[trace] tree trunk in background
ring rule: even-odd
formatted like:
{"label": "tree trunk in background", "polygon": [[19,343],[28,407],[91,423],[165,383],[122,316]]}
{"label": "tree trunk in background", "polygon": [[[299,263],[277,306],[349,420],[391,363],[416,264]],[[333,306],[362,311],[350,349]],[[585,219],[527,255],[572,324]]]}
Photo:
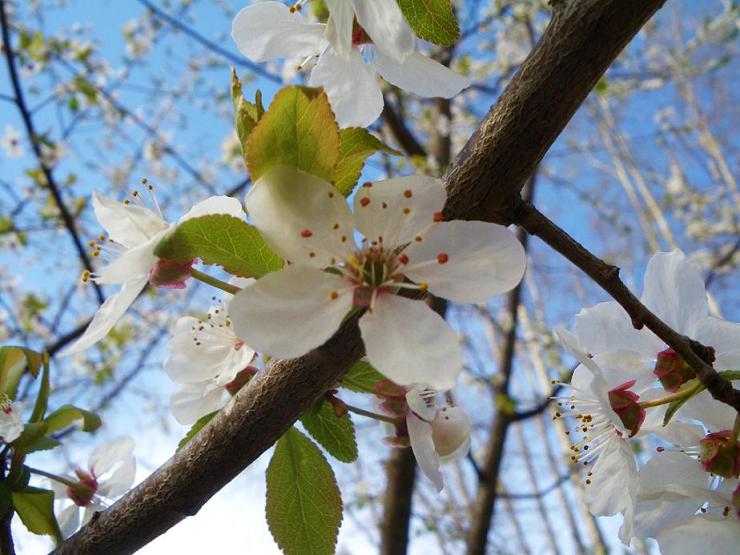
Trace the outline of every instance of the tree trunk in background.
{"label": "tree trunk in background", "polygon": [[404,449],[394,449],[391,456],[386,465],[387,479],[387,487],[384,502],[384,512],[381,530],[381,555],[405,555],[407,551],[413,492],[414,490],[416,464],[413,452],[409,447]]}
{"label": "tree trunk in background", "polygon": [[[473,518],[467,539],[467,554],[472,555],[485,555],[487,542],[496,504],[501,463],[503,458],[507,433],[511,422],[506,416],[496,410],[491,425],[484,463],[479,478],[478,494],[473,511]],[[510,380],[513,370],[517,339],[518,316],[524,280],[508,293],[506,311],[508,318],[505,338],[499,352],[499,371],[495,378],[494,395],[494,404],[499,396],[508,397]],[[533,176],[525,185],[523,193],[525,198],[531,201],[533,197],[535,177]],[[521,229],[517,229],[517,236],[527,251],[527,234]]]}

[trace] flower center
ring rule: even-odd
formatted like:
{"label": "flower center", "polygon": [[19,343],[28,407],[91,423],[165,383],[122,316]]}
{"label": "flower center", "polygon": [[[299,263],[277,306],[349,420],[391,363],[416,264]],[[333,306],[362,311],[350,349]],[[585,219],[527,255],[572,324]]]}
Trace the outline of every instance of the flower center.
{"label": "flower center", "polygon": [[611,408],[619,417],[625,427],[630,433],[630,437],[634,436],[639,430],[646,416],[646,410],[639,406],[639,395],[628,389],[635,384],[636,380],[631,380],[609,391],[608,396]]}
{"label": "flower center", "polygon": [[393,252],[384,248],[380,243],[357,251],[346,259],[346,266],[349,278],[355,286],[354,295],[354,306],[369,307],[375,295],[381,290],[403,281],[403,276],[397,272],[404,259],[404,255],[398,256]]}
{"label": "flower center", "polygon": [[72,486],[68,487],[67,492],[68,497],[76,504],[83,507],[89,505],[99,486],[96,477],[92,471],[87,472],[78,468],[75,472],[79,481],[74,487]]}
{"label": "flower center", "polygon": [[352,38],[352,46],[360,46],[366,44],[372,44],[372,40],[364,29],[359,24],[356,20],[353,21]]}
{"label": "flower center", "polygon": [[706,436],[700,442],[700,453],[699,457],[702,464],[706,471],[728,479],[737,478],[740,473],[740,441],[734,438],[732,430],[724,430],[719,432],[711,433]]}
{"label": "flower center", "polygon": [[677,391],[683,384],[695,377],[695,373],[683,359],[670,348],[658,353],[655,367],[653,372],[663,386],[665,390],[672,393]]}

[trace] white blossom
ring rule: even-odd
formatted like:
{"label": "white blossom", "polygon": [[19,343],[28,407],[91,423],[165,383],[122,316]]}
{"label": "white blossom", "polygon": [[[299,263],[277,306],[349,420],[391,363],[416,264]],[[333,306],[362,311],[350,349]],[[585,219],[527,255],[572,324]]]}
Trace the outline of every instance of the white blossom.
{"label": "white blossom", "polygon": [[[66,355],[82,351],[103,338],[122,316],[150,280],[156,280],[156,271],[160,263],[154,252],[155,247],[166,234],[177,225],[166,222],[161,213],[153,211],[143,205],[128,202],[120,203],[94,192],[93,206],[97,220],[108,234],[108,238],[101,236],[99,245],[93,242],[94,255],[105,254],[113,260],[96,274],[83,273],[83,280],[93,279],[97,284],[118,284],[122,286],[119,292],[109,297],[100,307],[83,335],[68,349],[62,354]],[[213,196],[197,204],[179,220],[178,224],[192,218],[209,214],[227,214],[242,219],[246,216],[238,200],[224,196]],[[154,285],[167,285],[154,281]],[[141,197],[137,193],[134,198]]]}
{"label": "white blossom", "polygon": [[[368,308],[359,323],[369,362],[398,385],[425,383],[438,390],[451,389],[461,368],[461,350],[456,333],[426,303],[397,295],[403,290],[422,290],[458,302],[482,302],[491,296],[511,289],[521,280],[527,260],[522,246],[508,229],[494,224],[471,221],[441,222],[446,193],[441,180],[419,176],[396,178],[361,187],[354,195],[354,214],[334,187],[320,178],[288,168],[275,168],[257,181],[245,200],[249,214],[269,245],[291,264],[280,271],[268,274],[235,295],[228,308],[237,334],[262,354],[283,358],[297,357],[329,340],[353,306]],[[355,227],[365,237],[359,245],[355,245]]]}
{"label": "white blossom", "polygon": [[[164,365],[165,370],[170,378],[181,386],[171,396],[170,408],[177,421],[182,424],[191,424],[200,418],[223,407],[228,398],[229,388],[240,372],[247,371],[249,365],[255,357],[255,352],[237,336],[222,304],[217,304],[210,308],[206,317],[201,319],[190,316],[183,317],[177,320],[173,336],[168,345],[170,354]],[[241,284],[245,285],[254,280],[241,280]]]}
{"label": "white blossom", "polygon": [[6,124],[4,134],[0,140],[0,144],[4,150],[7,157],[10,158],[16,158],[24,155],[25,152],[22,143],[22,137],[19,131],[13,126],[9,124]]}
{"label": "white blossom", "polygon": [[22,411],[23,405],[19,402],[12,402],[6,398],[4,402],[0,403],[0,439],[5,443],[11,443],[20,436],[23,430],[24,426],[22,418]]}
{"label": "white blossom", "polygon": [[[135,477],[136,461],[133,455],[134,443],[130,437],[123,437],[100,445],[93,451],[88,460],[87,469],[75,469],[77,486],[73,487],[66,487],[53,480],[52,486],[55,491],[55,500],[63,499],[65,496],[73,502],[59,513],[58,519],[62,534],[65,538],[72,534],[79,526],[87,523],[95,512],[103,510],[107,504],[127,491],[132,485]],[[84,508],[82,520],[79,513],[81,508]]]}
{"label": "white blossom", "polygon": [[467,79],[428,57],[414,51],[415,38],[395,0],[328,0],[327,5],[331,14],[327,24],[309,23],[299,14],[281,3],[272,1],[260,2],[241,10],[234,19],[232,26],[232,37],[243,55],[258,62],[281,58],[319,57],[307,83],[312,86],[322,86],[327,94],[340,126],[369,126],[380,114],[383,107],[383,98],[374,73],[379,73],[385,80],[407,91],[423,96],[452,97],[469,84]]}

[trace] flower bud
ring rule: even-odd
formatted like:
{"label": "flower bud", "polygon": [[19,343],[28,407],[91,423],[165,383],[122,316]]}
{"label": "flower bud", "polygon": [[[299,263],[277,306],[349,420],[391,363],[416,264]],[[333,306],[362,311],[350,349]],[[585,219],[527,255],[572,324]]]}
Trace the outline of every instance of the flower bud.
{"label": "flower bud", "polygon": [[675,392],[685,383],[695,377],[695,373],[685,361],[676,353],[671,349],[667,349],[658,353],[655,368],[653,372],[665,389],[669,392]]}
{"label": "flower bud", "polygon": [[639,430],[646,416],[646,411],[638,404],[639,396],[628,389],[635,384],[636,380],[631,380],[609,391],[608,396],[612,410],[617,414],[625,427],[630,433],[630,437],[633,437]]}
{"label": "flower bud", "polygon": [[432,439],[434,443],[435,450],[442,461],[447,457],[452,457],[469,444],[470,434],[470,423],[468,418],[464,411],[459,407],[445,407],[437,411],[437,415],[431,424],[432,428]]}
{"label": "flower bud", "polygon": [[155,287],[159,287],[171,289],[184,289],[186,280],[191,277],[191,268],[196,259],[191,260],[187,262],[180,262],[164,259],[159,259],[155,265],[149,271],[149,284]]}
{"label": "flower bud", "polygon": [[725,430],[708,434],[705,438],[700,441],[700,460],[706,471],[725,478],[737,478],[740,471],[740,442],[734,438],[731,430]]}

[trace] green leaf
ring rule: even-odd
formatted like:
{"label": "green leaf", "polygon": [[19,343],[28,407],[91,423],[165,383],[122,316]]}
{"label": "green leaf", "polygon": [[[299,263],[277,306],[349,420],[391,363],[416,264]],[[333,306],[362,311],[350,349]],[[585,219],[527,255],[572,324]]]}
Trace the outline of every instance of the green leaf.
{"label": "green leaf", "polygon": [[362,393],[375,393],[375,384],[387,378],[376,370],[369,362],[364,361],[360,361],[350,368],[350,369],[341,379],[340,386],[350,390]]}
{"label": "green leaf", "polygon": [[24,451],[26,455],[27,454],[40,451],[44,451],[53,449],[61,445],[61,442],[57,440],[47,436],[48,437],[43,437],[31,444],[26,447]]}
{"label": "green leaf", "polygon": [[676,394],[683,393],[696,387],[696,391],[692,392],[691,394],[670,403],[668,406],[664,415],[663,426],[666,426],[670,421],[678,410],[689,400],[705,389],[697,377],[684,383],[676,392]]}
{"label": "green leaf", "polygon": [[30,422],[26,424],[20,436],[12,443],[17,451],[24,451],[26,447],[35,443],[43,437],[47,435],[48,427],[45,422]]}
{"label": "green leaf", "polygon": [[358,451],[353,424],[347,413],[340,418],[336,416],[330,403],[320,400],[301,417],[301,422],[311,436],[335,458],[341,462],[350,463],[357,459]]}
{"label": "green leaf", "polygon": [[254,128],[247,142],[247,165],[252,181],[256,181],[271,167],[283,165],[299,169],[320,177],[330,182],[334,180],[334,173],[339,154],[339,130],[327,97],[322,89],[293,86],[284,88],[277,93],[268,110]]}
{"label": "green leaf", "polygon": [[72,405],[64,405],[47,417],[45,421],[48,427],[48,433],[50,434],[54,432],[65,428],[77,421],[81,421],[83,431],[90,432],[97,430],[101,424],[101,419],[97,414],[81,409]]}
{"label": "green leaf", "polygon": [[246,147],[249,136],[264,112],[261,101],[261,93],[257,90],[256,97],[256,103],[248,102],[243,96],[242,85],[234,68],[231,68],[231,92],[235,118],[235,129],[242,148],[242,152],[246,162]]}
{"label": "green leaf", "polygon": [[0,347],[0,390],[10,398],[15,399],[19,382],[23,374],[27,370],[35,379],[43,362],[42,355],[29,349],[13,346]]}
{"label": "green leaf", "polygon": [[395,155],[401,155],[398,151],[388,146],[363,128],[353,127],[340,130],[340,152],[335,174],[335,186],[343,195],[347,196],[351,193],[359,178],[366,159],[377,152],[384,152]]}
{"label": "green leaf", "polygon": [[245,277],[260,277],[266,273],[280,269],[283,264],[281,258],[271,250],[255,227],[235,217],[222,214],[213,214],[190,219],[177,226],[175,230],[163,239],[155,249],[155,255],[171,260],[183,262],[199,257],[205,264],[222,266],[226,271],[234,275]]}
{"label": "green leaf", "polygon": [[183,438],[178,444],[177,450],[178,451],[187,445],[197,434],[204,427],[217,415],[219,411],[215,411],[202,417],[195,422]]}
{"label": "green leaf", "polygon": [[21,520],[28,530],[35,534],[52,536],[59,544],[62,540],[61,533],[53,511],[54,492],[29,486],[22,491],[13,492],[12,497],[13,505]]}
{"label": "green leaf", "polygon": [[47,352],[42,354],[42,366],[41,381],[32,413],[29,422],[40,422],[45,416],[48,404],[48,398],[50,390],[49,375],[49,360]]}
{"label": "green leaf", "polygon": [[411,27],[420,38],[441,46],[450,46],[460,38],[460,30],[450,0],[397,0],[400,8]]}
{"label": "green leaf", "polygon": [[291,427],[278,442],[267,470],[267,486],[266,515],[269,528],[276,542],[286,555],[330,555],[334,553],[337,535],[342,518],[342,500],[333,471],[319,449],[304,434]]}

